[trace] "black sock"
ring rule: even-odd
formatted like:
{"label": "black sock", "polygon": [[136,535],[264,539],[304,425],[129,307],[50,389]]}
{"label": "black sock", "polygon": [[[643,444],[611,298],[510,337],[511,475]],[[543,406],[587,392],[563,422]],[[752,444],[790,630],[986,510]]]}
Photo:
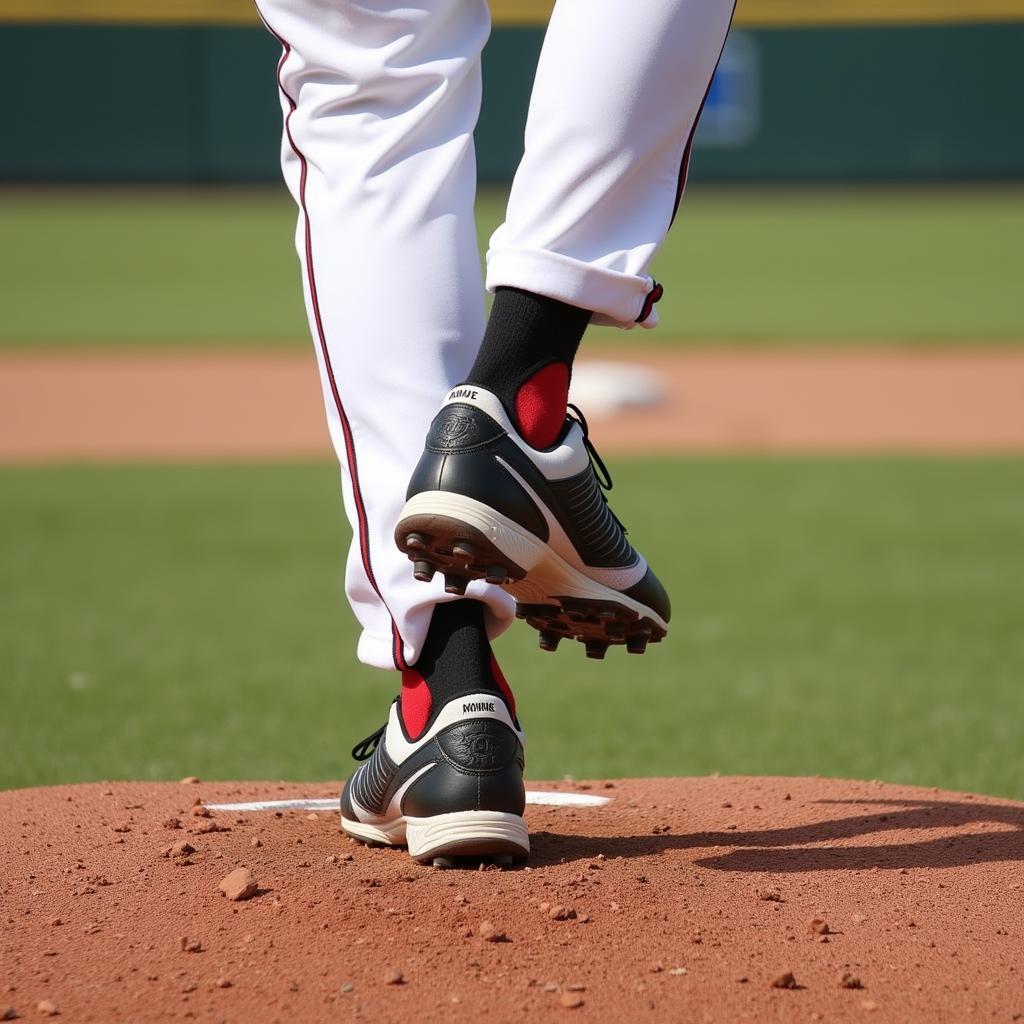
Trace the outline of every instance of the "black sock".
{"label": "black sock", "polygon": [[479,601],[465,599],[436,605],[423,649],[416,664],[403,674],[401,709],[407,733],[418,736],[442,707],[455,698],[475,693],[493,693],[505,701],[514,719],[515,715],[514,698],[494,658],[485,628],[485,606]]}
{"label": "black sock", "polygon": [[482,344],[466,381],[488,389],[498,397],[528,443],[538,448],[547,447],[556,439],[564,420],[572,362],[592,313],[553,299],[515,288],[497,288]]}

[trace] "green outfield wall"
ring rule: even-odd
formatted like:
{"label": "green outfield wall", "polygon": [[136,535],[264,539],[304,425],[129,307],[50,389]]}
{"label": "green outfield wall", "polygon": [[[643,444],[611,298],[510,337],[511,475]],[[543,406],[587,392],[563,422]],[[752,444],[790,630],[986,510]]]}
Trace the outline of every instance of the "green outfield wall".
{"label": "green outfield wall", "polygon": [[[1020,74],[1024,21],[873,25],[755,26],[741,22],[732,37],[698,137],[693,176],[727,181],[844,180],[1004,180],[1024,178],[1024,75]],[[5,128],[0,145],[0,180],[48,182],[254,182],[277,179],[280,115],[274,75],[279,46],[260,27],[250,24],[139,24],[5,21],[0,17],[0,110]],[[533,24],[502,23],[496,27],[484,56],[485,97],[476,140],[482,179],[508,180],[519,156],[528,94],[543,29]]]}

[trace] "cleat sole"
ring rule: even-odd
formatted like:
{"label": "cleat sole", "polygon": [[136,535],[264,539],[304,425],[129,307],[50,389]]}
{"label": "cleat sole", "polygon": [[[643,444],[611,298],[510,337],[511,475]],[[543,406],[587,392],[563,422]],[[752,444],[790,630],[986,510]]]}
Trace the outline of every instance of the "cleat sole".
{"label": "cleat sole", "polygon": [[445,576],[446,592],[462,595],[470,580],[482,580],[501,586],[517,600],[515,615],[540,632],[539,645],[545,651],[555,651],[561,639],[571,638],[583,644],[589,658],[602,659],[609,646],[625,646],[630,654],[644,654],[649,644],[662,642],[669,626],[655,611],[624,593],[598,582],[564,560],[550,546],[513,521],[474,499],[446,492],[432,491],[414,495],[407,503],[395,532],[396,545],[413,561],[417,579],[423,562]]}
{"label": "cleat sole", "polygon": [[609,646],[624,645],[629,654],[643,654],[649,643],[661,642],[667,632],[649,617],[638,617],[633,609],[610,602],[595,602],[589,607],[583,606],[577,598],[561,598],[558,604],[517,606],[517,615],[540,632],[542,650],[551,651],[557,647],[557,642],[553,645],[545,645],[545,638],[555,636],[559,639],[570,637],[584,644],[587,658],[603,659]]}
{"label": "cleat sole", "polygon": [[342,831],[368,846],[405,846],[414,859],[429,866],[437,858],[474,858],[478,864],[483,859],[502,857],[524,860],[531,850],[526,822],[520,815],[491,811],[461,811],[421,818],[400,816],[391,821],[372,824],[341,818]]}

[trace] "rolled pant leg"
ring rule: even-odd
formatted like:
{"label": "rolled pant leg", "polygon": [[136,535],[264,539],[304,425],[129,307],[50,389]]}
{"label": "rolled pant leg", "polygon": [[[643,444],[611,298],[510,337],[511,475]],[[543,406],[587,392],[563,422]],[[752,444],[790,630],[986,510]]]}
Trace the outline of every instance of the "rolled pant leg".
{"label": "rolled pant leg", "polygon": [[617,0],[558,0],[545,38],[527,120],[525,153],[513,183],[505,223],[493,234],[488,255],[487,287],[515,286],[596,311],[594,322],[624,326],[657,324],[653,304],[660,295],[646,269],[668,230],[684,187],[692,136],[731,22],[734,0],[648,0],[632,4]]}
{"label": "rolled pant leg", "polygon": [[[383,668],[401,668],[417,659],[435,603],[448,598],[439,578],[429,585],[414,581],[407,557],[396,549],[393,534],[409,477],[421,453],[425,432],[447,390],[466,374],[483,332],[482,286],[473,220],[476,167],[471,139],[480,105],[480,53],[490,27],[485,0],[421,0],[354,4],[339,0],[259,0],[260,15],[284,48],[278,72],[285,123],[281,159],[286,182],[299,207],[297,241],[306,305],[320,370],[330,434],[341,465],[344,503],[354,534],[347,563],[346,592],[362,628],[358,649],[360,661]],[[512,602],[500,589],[476,582],[467,593],[486,602],[490,631],[496,636],[512,619]]]}

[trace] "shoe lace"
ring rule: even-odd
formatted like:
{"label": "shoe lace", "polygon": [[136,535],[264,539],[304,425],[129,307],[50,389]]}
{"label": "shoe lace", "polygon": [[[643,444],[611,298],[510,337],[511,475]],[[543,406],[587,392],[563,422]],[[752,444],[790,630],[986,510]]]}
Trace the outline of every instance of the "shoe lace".
{"label": "shoe lace", "polygon": [[[387,728],[387,721],[380,728],[357,744],[352,750],[351,755],[354,760],[362,762],[367,760],[372,756],[380,742]],[[395,701],[400,699],[396,696]]]}
{"label": "shoe lace", "polygon": [[589,426],[581,409],[573,403],[568,403],[568,408],[572,414],[569,418],[579,423],[582,433],[583,443],[590,459],[593,470],[601,491],[601,496],[612,517],[623,533],[628,533],[627,529],[609,505],[604,493],[612,490],[613,482],[609,471],[607,467],[589,436]]}

